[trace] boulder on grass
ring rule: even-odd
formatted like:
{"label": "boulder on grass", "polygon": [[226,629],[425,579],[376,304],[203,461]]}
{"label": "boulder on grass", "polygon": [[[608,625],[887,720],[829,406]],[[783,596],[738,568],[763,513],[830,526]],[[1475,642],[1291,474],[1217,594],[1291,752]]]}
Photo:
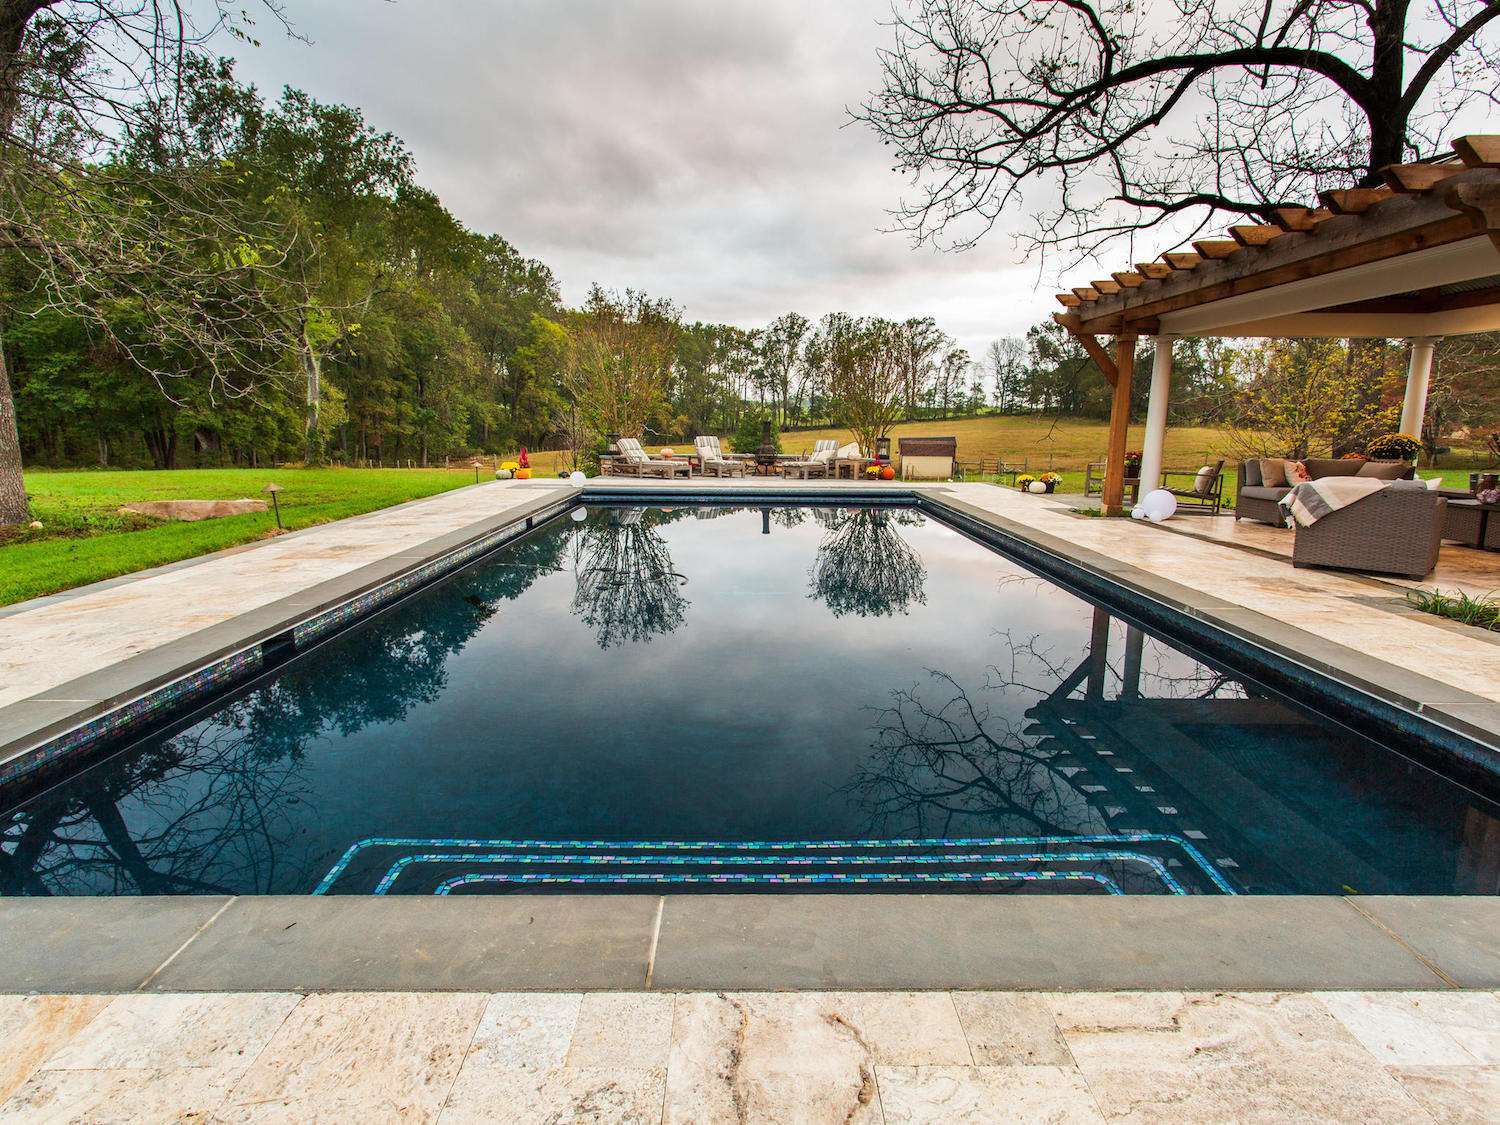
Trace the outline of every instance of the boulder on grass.
{"label": "boulder on grass", "polygon": [[267,504],[264,500],[242,498],[235,500],[179,500],[143,501],[124,505],[120,510],[165,520],[196,521],[212,518],[267,511]]}

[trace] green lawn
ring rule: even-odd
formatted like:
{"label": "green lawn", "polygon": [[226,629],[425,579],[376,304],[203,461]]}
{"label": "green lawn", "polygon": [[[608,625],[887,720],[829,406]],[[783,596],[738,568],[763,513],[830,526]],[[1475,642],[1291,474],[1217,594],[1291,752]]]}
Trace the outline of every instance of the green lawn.
{"label": "green lawn", "polygon": [[120,504],[140,500],[266,498],[261,491],[268,482],[279,483],[283,524],[290,530],[361,514],[472,483],[473,470],[321,469],[36,472],[25,475],[34,518],[44,524],[40,532],[23,528],[0,533],[0,606],[257,540],[274,533],[276,524],[271,512],[192,522],[160,521],[118,512]]}

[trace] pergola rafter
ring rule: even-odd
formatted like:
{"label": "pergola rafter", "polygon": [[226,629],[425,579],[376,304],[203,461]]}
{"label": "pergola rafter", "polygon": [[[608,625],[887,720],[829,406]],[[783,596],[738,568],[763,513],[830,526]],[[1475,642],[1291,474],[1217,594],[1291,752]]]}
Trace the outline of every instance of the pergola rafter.
{"label": "pergola rafter", "polygon": [[[1119,513],[1123,497],[1123,458],[1135,340],[1140,334],[1158,337],[1141,471],[1141,489],[1154,488],[1159,478],[1170,376],[1170,345],[1174,336],[1319,337],[1410,337],[1414,340],[1402,429],[1421,428],[1433,343],[1436,337],[1500,329],[1500,136],[1465,136],[1454,140],[1451,158],[1384,168],[1382,187],[1324,190],[1316,207],[1279,207],[1270,223],[1231,226],[1227,238],[1194,240],[1191,250],[1176,250],[1057,297],[1066,310],[1053,316],[1081,342],[1115,390],[1103,503],[1107,514]],[[1098,339],[1105,335],[1117,340],[1113,357]]]}

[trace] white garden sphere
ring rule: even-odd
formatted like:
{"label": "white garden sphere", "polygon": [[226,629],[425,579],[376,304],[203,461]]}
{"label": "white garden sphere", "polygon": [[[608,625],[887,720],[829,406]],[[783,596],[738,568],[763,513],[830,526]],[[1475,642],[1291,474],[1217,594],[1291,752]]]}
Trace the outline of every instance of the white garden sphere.
{"label": "white garden sphere", "polygon": [[584,472],[575,470],[569,474],[569,479],[572,484],[581,484],[585,482],[587,478]]}
{"label": "white garden sphere", "polygon": [[1044,494],[1046,491],[1046,486],[1043,482],[1039,481],[1032,481],[1028,486],[1028,492],[1035,494]]}
{"label": "white garden sphere", "polygon": [[500,480],[508,480],[512,478],[512,471],[502,468],[495,471],[495,479]]}
{"label": "white garden sphere", "polygon": [[575,522],[582,522],[587,519],[588,512],[586,508],[580,506],[572,510],[569,517]]}
{"label": "white garden sphere", "polygon": [[1130,515],[1132,519],[1141,520],[1146,518],[1145,508],[1138,504],[1131,510]]}
{"label": "white garden sphere", "polygon": [[1169,518],[1175,513],[1177,506],[1176,498],[1169,492],[1163,489],[1158,489],[1149,493],[1142,501],[1140,505],[1146,518],[1154,522],[1161,522]]}

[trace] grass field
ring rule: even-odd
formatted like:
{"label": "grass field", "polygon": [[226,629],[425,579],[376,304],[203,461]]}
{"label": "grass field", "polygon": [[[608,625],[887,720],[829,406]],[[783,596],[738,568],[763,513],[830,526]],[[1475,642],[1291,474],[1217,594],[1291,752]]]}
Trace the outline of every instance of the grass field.
{"label": "grass field", "polygon": [[[989,416],[954,420],[905,423],[894,428],[893,437],[920,435],[955,436],[961,460],[1001,458],[1008,463],[1025,462],[1030,472],[1084,470],[1089,462],[1104,459],[1108,426],[1102,421],[1069,419],[1056,421],[1033,417]],[[1206,460],[1215,460],[1222,456],[1235,460],[1224,430],[1202,427],[1170,427],[1167,432],[1165,457],[1168,468],[1196,468]],[[832,437],[846,442],[853,438],[846,430],[824,429],[783,433],[782,447],[789,452],[810,451],[817,439]],[[1143,426],[1132,426],[1127,444],[1128,449],[1139,449],[1143,438]]]}
{"label": "grass field", "polygon": [[[138,500],[264,498],[261,490],[270,482],[279,483],[283,523],[290,530],[358,515],[472,483],[474,470],[465,464],[448,469],[197,469],[166,471],[40,471],[26,474],[26,486],[40,530],[0,530],[0,606],[250,542],[275,533],[271,512],[188,523],[156,520],[118,512],[121,504]],[[1107,430],[1103,422],[1002,417],[901,424],[893,434],[956,435],[961,460],[1000,458],[1011,464],[1024,462],[1028,472],[1059,471],[1063,477],[1060,492],[1082,492],[1086,463],[1102,458]],[[1235,460],[1225,433],[1211,428],[1181,427],[1168,429],[1166,461],[1169,468],[1191,468],[1223,456]],[[818,437],[850,438],[846,432],[829,429],[783,434],[785,451],[810,451]],[[552,476],[567,455],[543,452],[532,455],[537,476]],[[1447,484],[1467,484],[1467,470],[1449,470],[1443,474]],[[1133,427],[1128,447],[1139,448],[1141,428]],[[1233,476],[1226,479],[1226,499],[1232,499]],[[494,459],[487,458],[483,476],[489,479]],[[691,441],[669,443],[683,453]]]}
{"label": "grass field", "polygon": [[24,477],[34,518],[44,525],[41,531],[22,529],[0,535],[0,605],[184,559],[263,538],[275,532],[275,518],[268,512],[193,522],[161,521],[119,512],[119,505],[140,500],[266,498],[261,491],[270,481],[279,484],[283,524],[290,530],[364,513],[472,483],[472,470],[428,470],[280,469],[258,470],[184,470],[166,471],[34,472]]}

